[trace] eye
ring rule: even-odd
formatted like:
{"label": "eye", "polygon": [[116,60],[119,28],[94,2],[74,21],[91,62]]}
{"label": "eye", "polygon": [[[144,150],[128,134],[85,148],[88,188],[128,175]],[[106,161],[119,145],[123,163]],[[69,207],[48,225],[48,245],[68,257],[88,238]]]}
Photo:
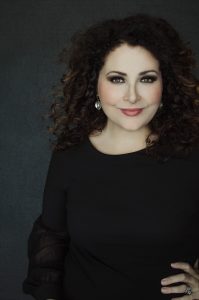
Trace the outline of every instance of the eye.
{"label": "eye", "polygon": [[[122,83],[124,79],[122,78],[124,77],[116,76],[111,76],[113,77],[109,77],[108,80],[113,83]],[[140,80],[145,80],[143,81],[141,82],[148,83],[152,83],[157,80],[157,77],[155,76],[146,76],[144,77]]]}
{"label": "eye", "polygon": [[109,77],[108,80],[113,83],[121,83],[121,81],[119,82],[120,81],[115,79],[122,79],[123,81],[123,78],[119,76],[111,76],[113,77]]}
{"label": "eye", "polygon": [[157,77],[155,76],[146,76],[141,79],[142,81],[143,79],[145,83],[152,83],[157,80]]}

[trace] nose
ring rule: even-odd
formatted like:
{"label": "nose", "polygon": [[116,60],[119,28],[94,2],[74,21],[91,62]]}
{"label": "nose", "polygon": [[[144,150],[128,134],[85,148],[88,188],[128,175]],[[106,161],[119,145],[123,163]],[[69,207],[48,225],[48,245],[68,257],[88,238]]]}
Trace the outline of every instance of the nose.
{"label": "nose", "polygon": [[133,103],[137,101],[140,97],[136,89],[136,84],[129,84],[126,92],[124,96],[124,99],[129,101]]}

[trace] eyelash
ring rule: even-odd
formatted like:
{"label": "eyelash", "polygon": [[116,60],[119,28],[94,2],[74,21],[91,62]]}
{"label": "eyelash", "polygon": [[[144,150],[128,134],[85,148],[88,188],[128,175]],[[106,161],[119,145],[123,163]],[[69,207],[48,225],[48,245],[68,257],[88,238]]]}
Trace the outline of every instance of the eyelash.
{"label": "eyelash", "polygon": [[[157,80],[157,77],[155,76],[146,76],[141,79],[150,79],[153,81],[151,82],[143,82],[146,83],[152,83]],[[118,76],[111,76],[113,77],[109,77],[108,80],[113,83],[115,84],[116,83],[112,80],[114,79],[124,79],[122,77]]]}

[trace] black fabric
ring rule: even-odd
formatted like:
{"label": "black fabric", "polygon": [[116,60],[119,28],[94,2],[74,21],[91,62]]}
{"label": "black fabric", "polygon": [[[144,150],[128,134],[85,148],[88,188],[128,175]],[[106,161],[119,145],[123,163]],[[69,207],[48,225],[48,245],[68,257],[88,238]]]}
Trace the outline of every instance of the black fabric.
{"label": "black fabric", "polygon": [[28,243],[29,270],[23,285],[23,291],[39,300],[51,299],[62,300],[103,300],[144,300],[148,299],[161,300],[182,296],[185,294],[162,294],[160,280],[165,277],[183,272],[182,270],[171,268],[170,263],[177,261],[185,261],[193,265],[199,255],[198,221],[199,217],[198,176],[199,157],[198,148],[186,159],[173,158],[161,164],[146,155],[145,149],[125,154],[113,155],[103,153],[98,151],[87,138],[81,145],[62,151],[52,153],[44,190],[42,213],[35,222]]}
{"label": "black fabric", "polygon": [[28,257],[29,259],[28,274],[27,278],[23,281],[23,290],[24,292],[32,295],[35,299],[44,300],[48,298],[54,298],[58,300],[63,300],[64,296],[62,283],[63,279],[64,264],[64,260],[65,254],[67,250],[67,236],[66,232],[59,231],[55,231],[46,227],[42,221],[41,216],[39,216],[34,223],[31,233],[28,240]]}

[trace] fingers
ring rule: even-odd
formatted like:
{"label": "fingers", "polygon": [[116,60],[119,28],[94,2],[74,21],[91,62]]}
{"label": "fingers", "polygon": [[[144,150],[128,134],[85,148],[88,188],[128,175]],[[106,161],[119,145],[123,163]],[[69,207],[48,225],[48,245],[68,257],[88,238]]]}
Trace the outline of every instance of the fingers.
{"label": "fingers", "polygon": [[197,258],[194,264],[194,269],[195,267],[196,271],[199,271],[199,258]]}
{"label": "fingers", "polygon": [[171,293],[184,293],[186,291],[187,285],[183,284],[182,285],[171,287],[163,287],[162,286],[161,291],[166,294]]}
{"label": "fingers", "polygon": [[[161,280],[161,283],[164,287],[161,288],[161,292],[166,294],[173,293],[185,293],[187,285],[188,286],[190,286],[194,295],[195,299],[199,299],[198,294],[199,296],[199,272],[192,266],[188,263],[184,262],[175,262],[177,263],[173,263],[170,265],[174,268],[183,270],[185,272],[175,275],[169,276]],[[174,283],[185,283],[177,286],[166,286]],[[183,295],[183,300],[190,300],[190,299],[189,295],[185,295],[184,297]],[[176,300],[175,299],[179,300],[179,298],[172,298],[172,300]]]}
{"label": "fingers", "polygon": [[185,271],[185,272],[189,274],[195,278],[199,280],[199,274],[195,268],[194,270],[194,266],[193,268],[189,263],[183,262],[175,262],[177,263],[173,263],[170,265],[174,268],[181,269]]}
{"label": "fingers", "polygon": [[191,275],[183,273],[181,273],[176,275],[170,276],[161,281],[162,285],[168,285],[174,283],[181,282],[185,282],[190,284],[193,283],[193,277]]}

